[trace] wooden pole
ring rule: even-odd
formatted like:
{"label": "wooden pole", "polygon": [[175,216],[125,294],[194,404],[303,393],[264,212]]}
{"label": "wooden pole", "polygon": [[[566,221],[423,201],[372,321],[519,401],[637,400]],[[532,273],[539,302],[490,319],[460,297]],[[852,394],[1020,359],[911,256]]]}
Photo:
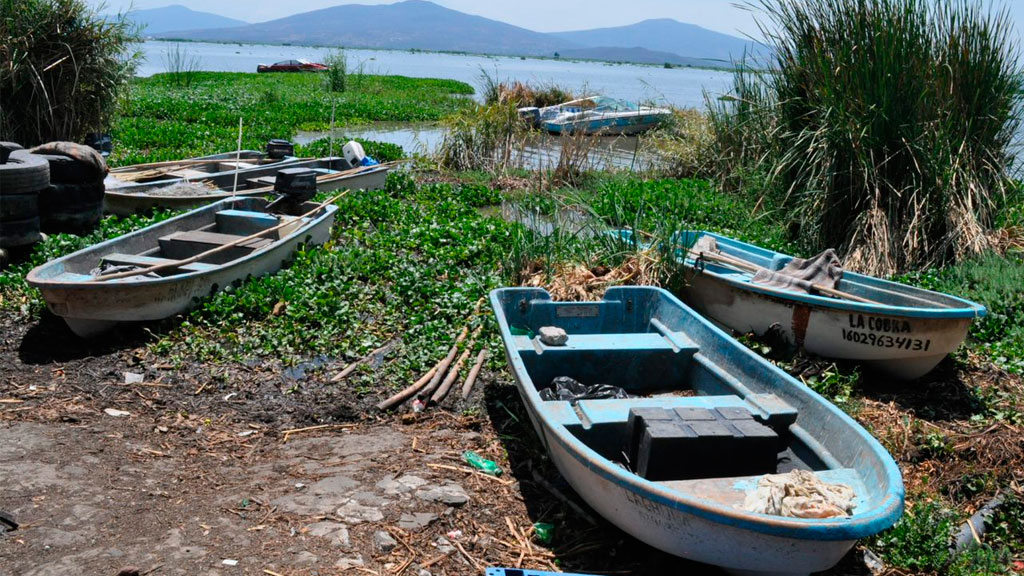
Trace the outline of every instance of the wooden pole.
{"label": "wooden pole", "polygon": [[409,398],[413,396],[431,380],[438,370],[438,366],[435,365],[415,383],[376,405],[377,409],[382,411],[387,410],[395,406],[400,404]]}
{"label": "wooden pole", "polygon": [[476,361],[463,385],[462,392],[462,397],[464,400],[468,398],[472,391],[475,381],[481,370],[488,353],[487,348],[482,348],[478,355]]}
{"label": "wooden pole", "polygon": [[469,330],[467,325],[462,331],[444,359],[437,364],[437,371],[432,378],[427,386],[421,391],[421,396],[426,396],[431,394],[441,382],[448,368],[454,360],[458,352],[458,345],[467,337]]}
{"label": "wooden pole", "polygon": [[238,176],[238,171],[237,169],[240,162],[240,157],[242,141],[243,125],[243,117],[240,115],[239,122],[239,126],[237,143],[236,160],[234,175],[234,180],[232,190],[232,197],[237,190]]}
{"label": "wooden pole", "polygon": [[[93,277],[89,282],[104,281],[130,277],[160,271],[179,268],[182,266],[196,262],[213,254],[221,252],[245,242],[258,238],[268,233],[276,231],[293,223],[289,220],[272,227],[216,247],[188,258],[172,262],[154,265],[146,268],[112,274]],[[318,205],[307,213],[297,217],[299,219],[308,217],[339,199],[349,192],[346,190],[326,201]]]}

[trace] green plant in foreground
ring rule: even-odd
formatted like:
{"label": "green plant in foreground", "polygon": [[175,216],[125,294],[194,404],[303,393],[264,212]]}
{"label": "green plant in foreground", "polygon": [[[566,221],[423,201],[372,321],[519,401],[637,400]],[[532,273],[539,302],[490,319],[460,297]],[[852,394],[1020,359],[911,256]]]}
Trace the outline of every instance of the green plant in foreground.
{"label": "green plant in foreground", "polygon": [[717,104],[712,116],[719,145],[714,155],[727,160],[721,177],[726,180],[764,165],[780,202],[792,213],[799,235],[811,252],[834,246],[845,254],[848,267],[880,275],[960,259],[983,252],[989,242],[985,232],[995,219],[994,210],[1009,185],[1008,170],[1013,158],[1011,143],[1020,121],[1019,64],[1007,11],[986,14],[981,3],[952,0],[760,0],[768,20],[761,27],[775,53],[772,74],[738,73],[736,98]]}
{"label": "green plant in foreground", "polygon": [[325,59],[325,64],[328,68],[325,78],[328,89],[332,92],[345,92],[348,72],[348,64],[347,57],[344,51],[340,49],[331,52]]}

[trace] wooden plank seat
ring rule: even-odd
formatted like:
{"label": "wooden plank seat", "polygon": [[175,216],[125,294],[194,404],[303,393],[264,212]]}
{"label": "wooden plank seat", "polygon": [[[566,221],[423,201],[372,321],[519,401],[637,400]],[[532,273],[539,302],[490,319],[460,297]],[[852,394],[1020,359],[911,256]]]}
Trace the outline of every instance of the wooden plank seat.
{"label": "wooden plank seat", "polygon": [[[244,238],[245,236],[205,231],[180,231],[158,239],[162,256],[173,259],[185,259]],[[246,256],[254,251],[267,247],[273,243],[273,239],[261,238],[255,238],[210,255],[201,260],[206,263],[221,264]]]}
{"label": "wooden plank seat", "polygon": [[566,344],[561,346],[549,346],[544,344],[537,338],[531,339],[525,336],[516,336],[516,344],[522,350],[534,350],[538,353],[583,351],[626,351],[649,350],[669,350],[677,352],[689,350],[691,354],[700,349],[695,344],[680,333],[674,333],[667,335],[651,332],[649,333],[617,333],[595,334],[570,334]]}
{"label": "wooden plank seat", "polygon": [[[172,259],[150,256],[115,253],[102,257],[102,261],[111,265],[124,266],[136,266],[143,268],[157,265],[168,264],[176,261]],[[196,262],[177,267],[176,272],[173,270],[169,273],[181,273],[205,271],[216,268],[216,265],[207,263]]]}

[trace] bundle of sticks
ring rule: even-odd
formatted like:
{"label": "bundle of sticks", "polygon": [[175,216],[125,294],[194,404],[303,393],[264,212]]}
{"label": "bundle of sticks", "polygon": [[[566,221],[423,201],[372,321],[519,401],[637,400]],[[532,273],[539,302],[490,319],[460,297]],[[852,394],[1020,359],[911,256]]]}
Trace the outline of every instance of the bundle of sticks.
{"label": "bundle of sticks", "polygon": [[[411,398],[418,397],[425,405],[438,404],[446,398],[459,376],[461,370],[475,347],[480,333],[483,327],[482,323],[470,334],[469,326],[479,311],[484,299],[480,299],[465,326],[454,341],[446,356],[413,384],[378,404],[377,408],[382,411],[396,408]],[[487,357],[487,348],[481,348],[471,369],[462,386],[461,393],[463,399],[468,398]],[[460,347],[465,341],[469,338],[459,355]]]}

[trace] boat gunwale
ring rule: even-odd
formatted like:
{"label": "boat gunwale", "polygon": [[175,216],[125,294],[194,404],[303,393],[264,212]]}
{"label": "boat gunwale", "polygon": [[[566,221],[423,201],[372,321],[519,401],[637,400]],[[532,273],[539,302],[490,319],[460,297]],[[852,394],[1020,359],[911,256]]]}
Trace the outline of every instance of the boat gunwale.
{"label": "boat gunwale", "polygon": [[[739,354],[748,358],[765,370],[778,371],[788,383],[822,404],[824,408],[867,443],[881,465],[881,473],[887,479],[888,488],[871,509],[850,517],[823,519],[793,518],[748,512],[709,500],[700,499],[645,479],[614,465],[571,433],[566,426],[554,426],[544,414],[548,411],[535,386],[525,386],[522,376],[532,381],[518,351],[513,345],[514,339],[505,315],[496,313],[501,310],[501,293],[534,291],[552,301],[546,290],[535,288],[500,288],[490,292],[490,300],[497,317],[506,353],[511,362],[517,388],[528,397],[527,407],[564,450],[585,467],[597,473],[605,480],[660,505],[707,520],[766,535],[807,540],[842,541],[853,540],[876,534],[890,527],[903,515],[904,491],[901,472],[888,451],[855,420],[823,397],[730,337],[726,333],[667,291],[656,288],[649,289],[662,292],[669,302],[680,307]],[[609,288],[613,295],[618,288]],[[608,301],[607,293],[602,302]]]}
{"label": "boat gunwale", "polygon": [[228,204],[232,204],[239,200],[259,200],[255,198],[236,197],[224,199],[183,213],[168,219],[126,234],[112,238],[47,262],[31,270],[26,277],[26,283],[38,289],[83,289],[98,290],[140,286],[155,286],[193,279],[215,274],[243,265],[257,258],[319,225],[327,217],[335,214],[339,208],[335,205],[324,206],[324,213],[314,217],[283,238],[279,238],[267,246],[249,253],[241,257],[207,269],[169,275],[158,278],[137,277],[118,282],[108,282],[96,280],[86,281],[69,281],[52,278],[42,278],[41,274],[51,268],[65,263],[71,259],[151,233],[160,228],[172,228],[175,222],[194,216],[203,211],[208,211],[214,214]]}

